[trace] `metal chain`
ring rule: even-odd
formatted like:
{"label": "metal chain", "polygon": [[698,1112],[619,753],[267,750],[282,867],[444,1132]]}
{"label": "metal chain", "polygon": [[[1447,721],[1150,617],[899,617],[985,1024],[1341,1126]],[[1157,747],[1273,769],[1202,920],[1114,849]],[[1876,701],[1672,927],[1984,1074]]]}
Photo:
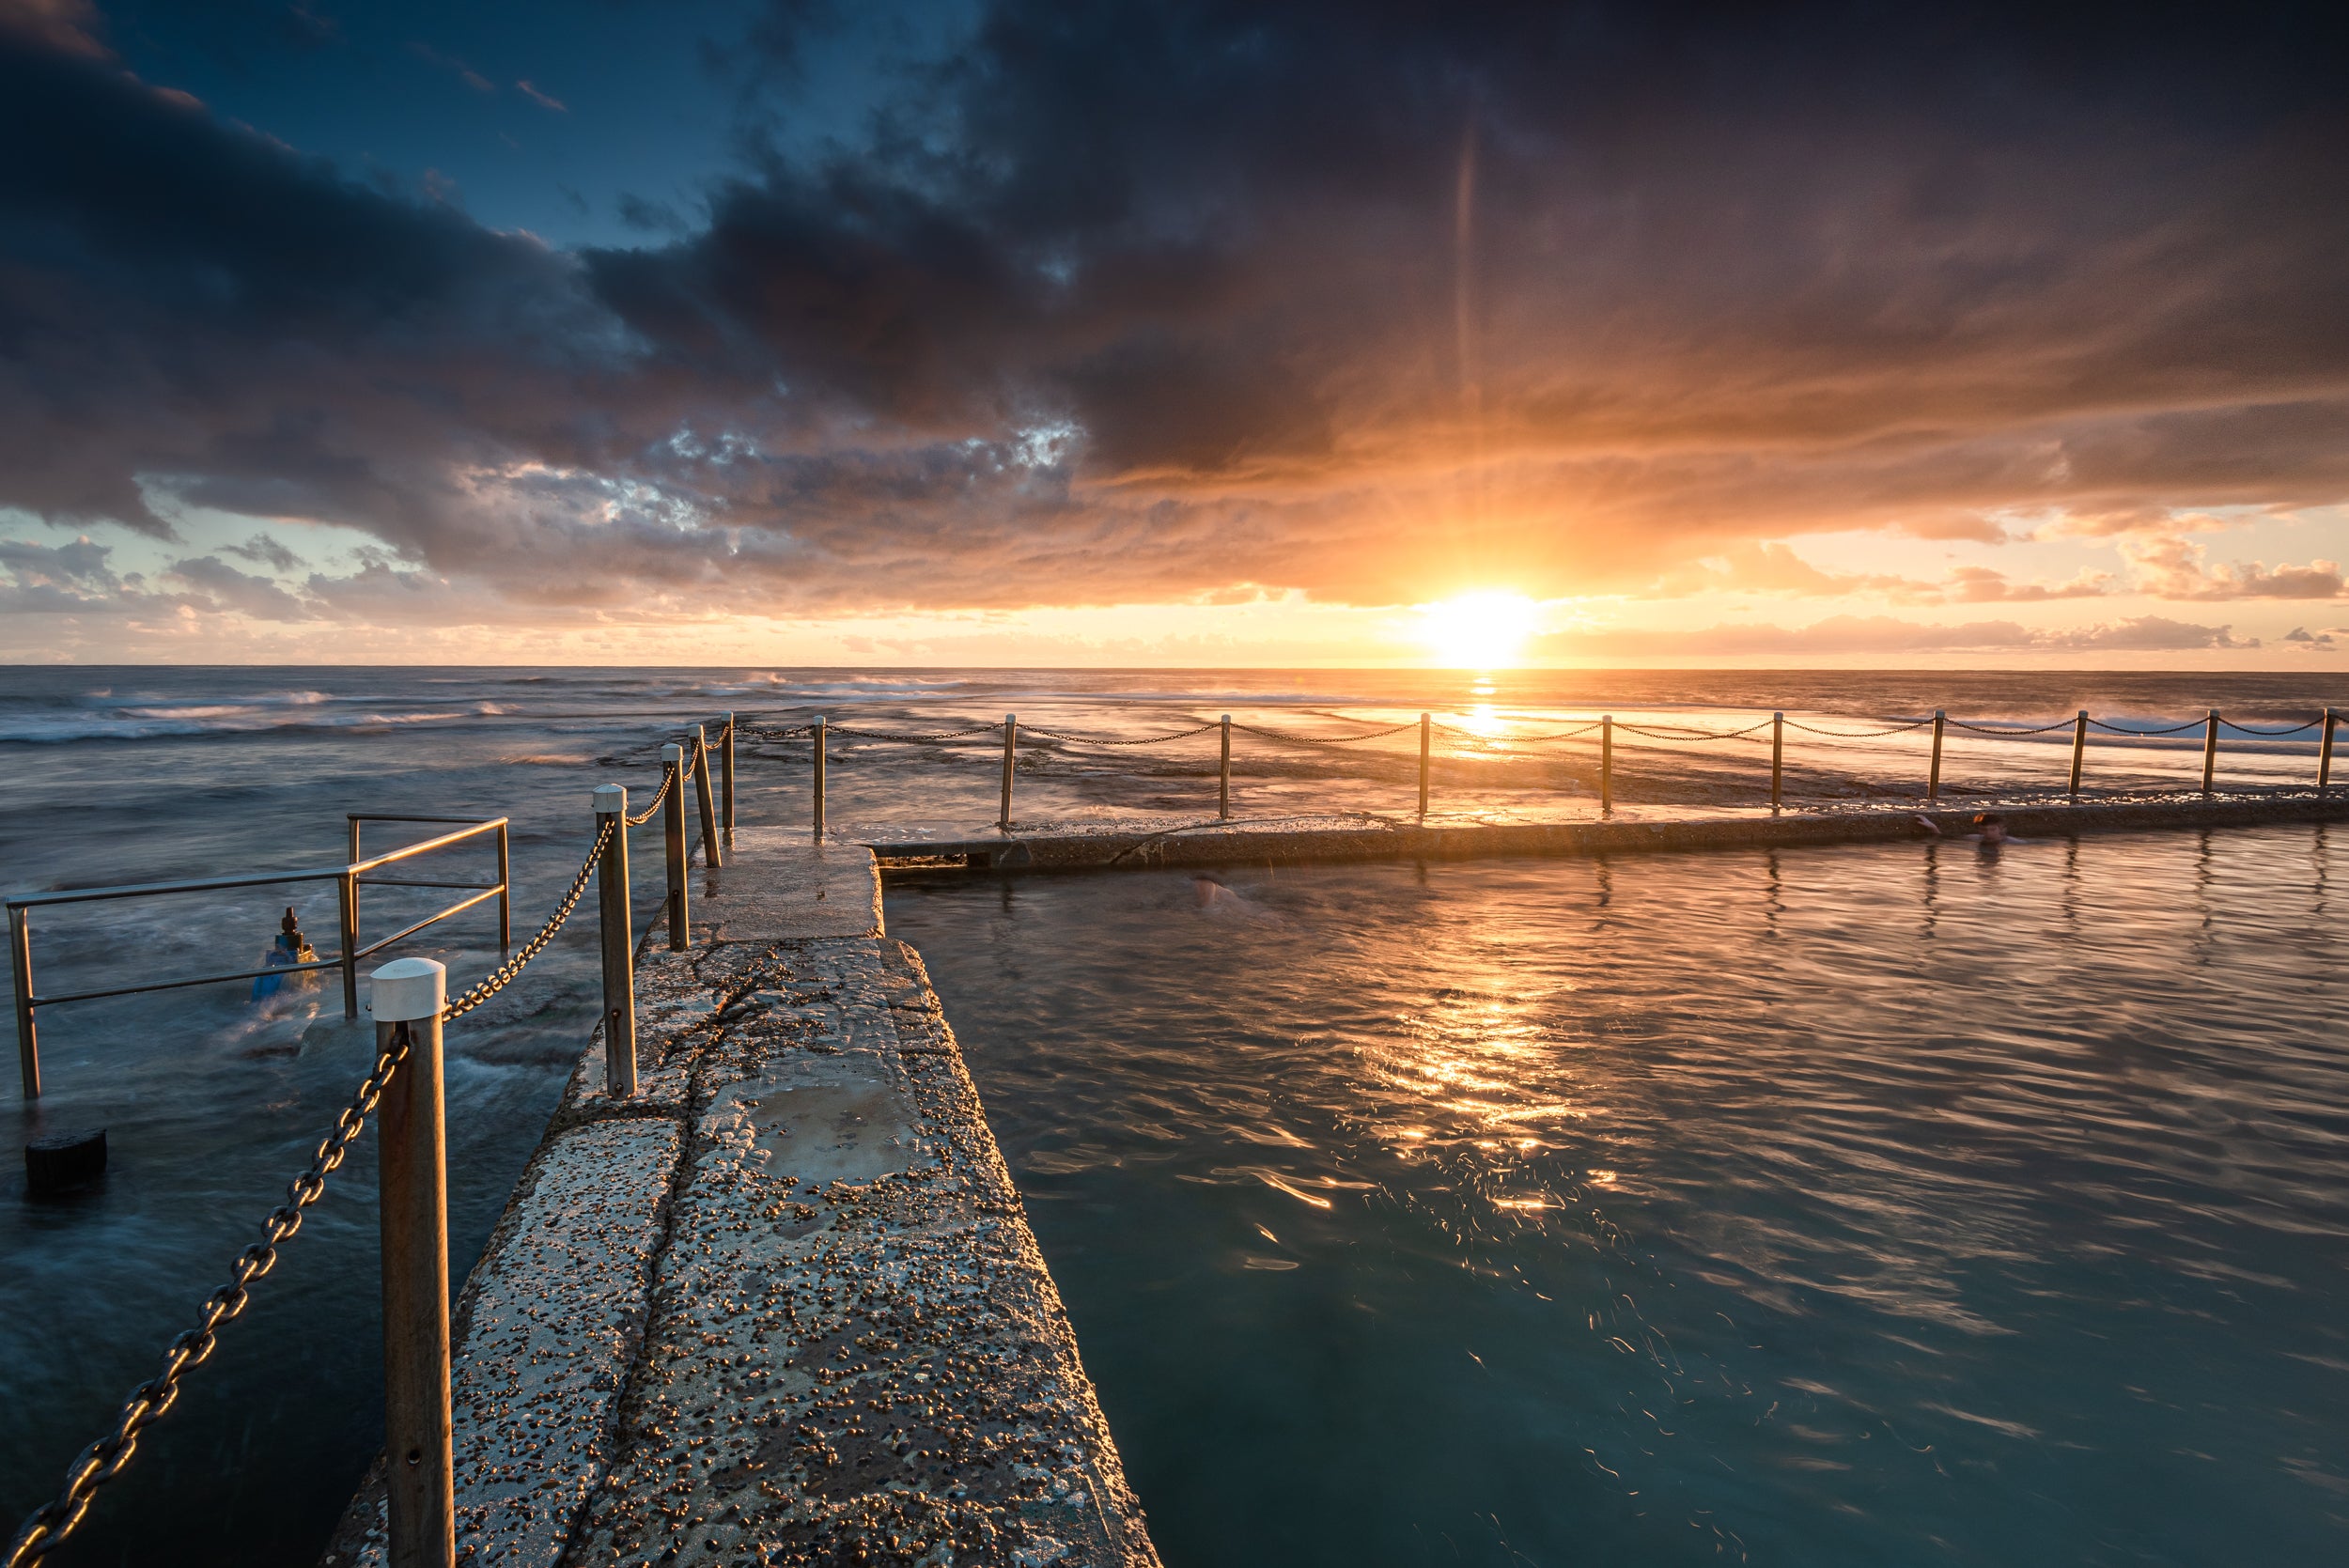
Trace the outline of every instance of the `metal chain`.
{"label": "metal chain", "polygon": [[604,822],[578,875],[552,915],[526,945],[476,986],[445,1005],[440,1016],[443,1021],[455,1018],[483,1004],[514,980],[528,964],[551,942],[579,902],[599,861],[609,846],[615,831],[614,823]]}
{"label": "metal chain", "polygon": [[1417,727],[1417,720],[1352,736],[1334,737],[1315,737],[1292,735],[1253,725],[1234,724],[1235,730],[1286,743],[1312,746],[1328,746],[1348,744],[1389,736]]}
{"label": "metal chain", "polygon": [[2071,728],[2077,721],[2067,720],[2043,726],[2016,728],[1988,727],[1957,720],[1946,720],[1949,726],[1992,737],[2013,737],[2044,734]]}
{"label": "metal chain", "polygon": [[1501,734],[1489,736],[1450,725],[1438,723],[1431,726],[1437,731],[1467,740],[1493,743],[1530,744],[1574,737],[1590,733],[1599,727],[1600,721],[1594,720],[1572,728],[1546,734],[1531,735]]}
{"label": "metal chain", "polygon": [[934,744],[1001,730],[1000,722],[972,726],[969,728],[931,734],[918,734],[867,730],[840,725],[826,725],[827,732],[852,737],[915,744]]}
{"label": "metal chain", "polygon": [[2104,730],[2117,735],[2145,737],[2168,735],[2201,729],[2203,721],[2196,721],[2182,724],[2164,728],[2136,729],[2112,724],[2104,721],[2090,719],[2091,727]]}
{"label": "metal chain", "polygon": [[307,1169],[288,1185],[288,1203],[271,1211],[263,1222],[263,1240],[246,1249],[232,1265],[230,1282],[210,1294],[200,1310],[197,1326],[169,1343],[162,1374],[132,1389],[112,1430],[84,1450],[69,1467],[60,1495],[29,1515],[13,1540],[0,1568],[26,1568],[65,1541],[86,1516],[98,1487],[116,1477],[132,1458],[140,1433],[174,1405],[184,1374],[205,1361],[215,1348],[217,1328],[240,1316],[249,1300],[248,1287],[274,1266],[277,1248],[300,1232],[303,1211],[324,1193],[327,1175],[340,1167],[411,1048],[410,1031],[399,1026],[315,1154]]}
{"label": "metal chain", "polygon": [[2317,727],[2321,721],[2310,721],[2279,729],[2263,729],[2235,722],[2220,720],[2221,726],[2244,735],[2265,737],[2274,737],[2295,734]]}
{"label": "metal chain", "polygon": [[1786,727],[1817,736],[1840,738],[1871,738],[1913,731],[1927,725],[1933,721],[1923,720],[1895,724],[1886,728],[1851,732],[1847,732],[1818,728],[1790,720],[1786,722]]}
{"label": "metal chain", "polygon": [[627,824],[631,827],[643,825],[650,820],[660,809],[678,775],[664,767],[661,784],[641,813],[627,815]]}
{"label": "metal chain", "polygon": [[1162,744],[1197,736],[1218,728],[1220,722],[1209,722],[1191,728],[1160,736],[1126,739],[1093,737],[1024,725],[1019,731],[1022,738],[1031,736],[1080,744],[1111,747],[1134,747]]}
{"label": "metal chain", "polygon": [[1753,734],[1768,725],[1770,721],[1766,720],[1743,729],[1724,732],[1704,731],[1686,726],[1638,726],[1626,723],[1616,723],[1616,730],[1649,738],[1663,740],[1677,739],[1694,741],[1737,738]]}

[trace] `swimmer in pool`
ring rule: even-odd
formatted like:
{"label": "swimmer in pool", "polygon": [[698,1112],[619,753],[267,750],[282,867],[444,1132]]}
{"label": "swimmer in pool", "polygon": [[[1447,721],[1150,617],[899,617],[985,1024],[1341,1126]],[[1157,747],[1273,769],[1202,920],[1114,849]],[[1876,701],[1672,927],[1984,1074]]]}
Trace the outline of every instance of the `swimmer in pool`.
{"label": "swimmer in pool", "polygon": [[1198,874],[1191,877],[1195,908],[1208,915],[1220,918],[1233,918],[1278,924],[1281,919],[1275,912],[1265,908],[1209,875]]}
{"label": "swimmer in pool", "polygon": [[[2012,837],[2002,815],[1994,812],[1975,815],[1971,822],[1977,831],[1962,836],[1962,842],[1971,842],[1992,846],[2028,842]],[[1919,815],[1915,819],[1933,837],[1939,838],[1944,836],[1938,825],[1930,818]]]}

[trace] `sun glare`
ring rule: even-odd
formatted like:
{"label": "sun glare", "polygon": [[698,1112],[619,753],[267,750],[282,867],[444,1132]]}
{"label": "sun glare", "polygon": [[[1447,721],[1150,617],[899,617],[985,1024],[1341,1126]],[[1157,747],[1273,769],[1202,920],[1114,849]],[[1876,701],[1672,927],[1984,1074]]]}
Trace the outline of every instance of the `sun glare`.
{"label": "sun glare", "polygon": [[1536,629],[1540,608],[1532,598],[1510,591],[1487,591],[1461,595],[1440,602],[1418,607],[1421,622],[1418,633],[1430,648],[1435,662],[1441,667],[1484,671],[1517,667],[1524,645]]}

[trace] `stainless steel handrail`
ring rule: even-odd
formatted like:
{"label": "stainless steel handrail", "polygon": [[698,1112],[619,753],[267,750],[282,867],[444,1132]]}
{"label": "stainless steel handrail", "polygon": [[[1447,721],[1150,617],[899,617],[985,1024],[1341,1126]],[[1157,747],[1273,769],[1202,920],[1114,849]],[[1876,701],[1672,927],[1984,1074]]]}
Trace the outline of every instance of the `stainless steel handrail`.
{"label": "stainless steel handrail", "polygon": [[[272,975],[290,975],[332,968],[342,970],[346,1018],[358,1017],[358,960],[494,897],[498,900],[501,949],[511,946],[510,819],[367,814],[348,815],[350,858],[342,867],[62,891],[8,898],[7,907],[22,1085],[25,1099],[38,1098],[41,1093],[36,1008]],[[320,881],[337,883],[340,944],[335,956],[303,963],[215,973],[48,996],[37,995],[32,985],[29,912],[35,908]],[[362,885],[460,889],[474,894],[370,944],[360,940],[358,890]],[[488,883],[366,877],[366,873],[487,835],[495,834],[497,880]],[[360,823],[368,821],[462,824],[458,830],[368,858],[360,855]]]}

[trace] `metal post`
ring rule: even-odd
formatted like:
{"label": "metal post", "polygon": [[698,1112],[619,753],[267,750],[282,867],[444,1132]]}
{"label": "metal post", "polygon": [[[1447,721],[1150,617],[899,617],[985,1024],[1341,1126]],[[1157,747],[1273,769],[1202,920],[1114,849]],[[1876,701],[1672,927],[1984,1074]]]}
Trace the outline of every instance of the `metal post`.
{"label": "metal post", "polygon": [[1420,717],[1420,738],[1418,781],[1419,790],[1418,813],[1423,819],[1427,813],[1429,801],[1429,768],[1430,765],[1431,716],[1423,711]]}
{"label": "metal post", "polygon": [[1782,747],[1784,720],[1782,711],[1775,711],[1772,718],[1772,739],[1770,805],[1774,814],[1780,810],[1782,798]]}
{"label": "metal post", "polygon": [[614,1097],[629,1097],[636,1092],[636,1066],[632,986],[632,919],[630,899],[625,786],[606,784],[595,788],[593,801],[599,834],[608,826],[612,835],[598,865],[607,1091]]}
{"label": "metal post", "polygon": [[428,958],[396,959],[372,973],[370,986],[379,1053],[391,1047],[396,1030],[407,1030],[408,1058],[394,1071],[379,1104],[380,1223],[390,1568],[454,1568],[455,1539],[442,1009],[445,1001],[445,969]]}
{"label": "metal post", "polygon": [[1006,714],[1003,723],[1003,743],[1001,800],[998,826],[1000,831],[1007,832],[1011,830],[1017,728],[1016,714]]}
{"label": "metal post", "polygon": [[2215,769],[2220,720],[2217,709],[2207,710],[2201,793],[2206,796],[2214,793]]}
{"label": "metal post", "polygon": [[338,881],[339,937],[341,947],[339,963],[342,974],[347,1020],[355,1021],[359,1016],[358,977],[359,941],[358,879],[355,873],[347,872]]}
{"label": "metal post", "polygon": [[2324,711],[2320,749],[2318,787],[2321,793],[2328,789],[2333,756],[2336,710],[2328,706]]}
{"label": "metal post", "polygon": [[2089,722],[2088,710],[2079,710],[2077,715],[2069,781],[2069,795],[2076,801],[2080,790],[2084,761],[2084,751]]}
{"label": "metal post", "polygon": [[1232,722],[1229,713],[1221,717],[1221,753],[1220,776],[1219,818],[1227,819],[1231,816],[1230,806]]}
{"label": "metal post", "polygon": [[812,722],[813,772],[812,838],[820,845],[825,833],[826,786],[826,720],[818,714]]}
{"label": "metal post", "polygon": [[736,713],[728,712],[723,732],[722,756],[723,829],[725,847],[731,850],[736,821]]}
{"label": "metal post", "polygon": [[16,1023],[23,1097],[28,1101],[38,1099],[41,1094],[40,1076],[33,998],[29,936],[29,911],[10,907],[8,913]]}
{"label": "metal post", "polygon": [[[344,955],[342,963],[347,1020],[356,1021],[358,1015],[357,934],[360,922],[360,887],[356,876],[347,877],[346,902],[341,913]],[[355,816],[349,821],[349,853],[347,864],[354,864],[362,859],[362,824]]]}
{"label": "metal post", "polygon": [[1602,737],[1601,750],[1600,796],[1603,814],[1612,814],[1612,715],[1604,715],[1600,722]]}
{"label": "metal post", "polygon": [[510,845],[507,825],[502,821],[496,829],[496,848],[499,918],[501,950],[511,950]]}
{"label": "metal post", "polygon": [[1933,720],[1931,758],[1927,795],[1927,802],[1937,802],[1939,792],[1944,735],[1946,723],[1945,710],[1936,709]]}
{"label": "metal post", "polygon": [[721,868],[723,863],[709,764],[709,752],[703,726],[697,725],[694,734],[694,770],[696,792],[706,866],[711,869]]}
{"label": "metal post", "polygon": [[662,748],[664,781],[668,791],[664,805],[664,866],[666,877],[666,912],[668,941],[672,950],[684,951],[689,945],[688,879],[684,812],[683,747],[669,743]]}

